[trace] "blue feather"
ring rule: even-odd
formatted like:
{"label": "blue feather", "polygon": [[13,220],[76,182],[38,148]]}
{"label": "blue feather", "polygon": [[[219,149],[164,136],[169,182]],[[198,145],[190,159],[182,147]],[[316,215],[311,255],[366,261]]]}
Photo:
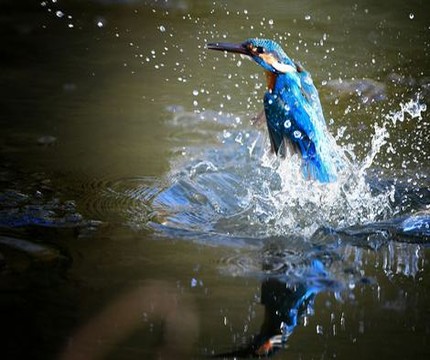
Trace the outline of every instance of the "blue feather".
{"label": "blue feather", "polygon": [[268,89],[264,97],[264,109],[272,150],[281,156],[286,156],[289,152],[300,153],[302,160],[302,173],[305,178],[317,180],[324,183],[335,181],[339,171],[343,166],[343,159],[337,150],[334,139],[328,132],[317,90],[312,81],[310,74],[300,65],[293,62],[276,42],[266,39],[249,39],[241,44],[220,43],[209,44],[207,48],[238,53],[250,56],[253,60],[263,67],[266,72],[268,80]]}
{"label": "blue feather", "polygon": [[277,153],[285,147],[301,154],[303,160],[303,164],[302,168],[304,177],[308,179],[315,179],[321,182],[330,182],[336,179],[335,167],[331,165],[331,160],[326,158],[322,158],[322,147],[331,145],[324,143],[325,129],[325,123],[318,108],[319,101],[313,103],[309,101],[302,91],[300,79],[296,74],[279,74],[276,79],[274,88],[266,92],[264,100],[265,113],[273,150]]}

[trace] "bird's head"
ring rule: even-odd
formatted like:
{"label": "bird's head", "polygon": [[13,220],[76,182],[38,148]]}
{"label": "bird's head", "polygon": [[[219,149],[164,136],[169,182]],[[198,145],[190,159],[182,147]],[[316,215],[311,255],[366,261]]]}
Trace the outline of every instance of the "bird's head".
{"label": "bird's head", "polygon": [[211,43],[207,44],[207,49],[236,53],[246,55],[250,57],[267,71],[277,74],[293,73],[297,72],[297,68],[293,61],[287,56],[279,44],[269,39],[265,39],[251,38],[239,44],[225,43]]}

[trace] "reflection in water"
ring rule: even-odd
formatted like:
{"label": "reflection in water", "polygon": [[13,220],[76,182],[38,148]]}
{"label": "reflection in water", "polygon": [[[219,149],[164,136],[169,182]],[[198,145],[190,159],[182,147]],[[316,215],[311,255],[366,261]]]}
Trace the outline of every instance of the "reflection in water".
{"label": "reflection in water", "polygon": [[[229,358],[270,357],[280,350],[286,348],[288,340],[298,326],[307,326],[310,316],[314,315],[314,301],[320,293],[334,293],[335,299],[345,302],[353,296],[351,292],[360,285],[370,285],[377,290],[376,296],[382,307],[406,309],[405,300],[398,299],[390,300],[380,296],[380,287],[375,278],[364,276],[364,269],[368,264],[363,263],[366,252],[371,251],[376,255],[370,266],[383,271],[387,277],[392,279],[396,276],[404,276],[414,278],[424,269],[424,255],[422,245],[414,244],[398,243],[393,241],[386,243],[379,248],[370,250],[368,240],[362,239],[353,244],[343,245],[337,248],[316,246],[309,246],[308,251],[295,253],[285,250],[281,253],[269,248],[265,253],[263,264],[264,275],[261,287],[261,303],[264,308],[264,316],[258,333],[253,335],[247,344],[235,344],[236,350],[215,354],[216,358]],[[316,325],[316,334],[322,334],[323,330],[322,326]],[[340,326],[344,328],[346,315],[342,314]],[[336,328],[333,323],[333,335],[336,335]]]}
{"label": "reflection in water", "polygon": [[261,291],[261,303],[264,307],[264,319],[258,334],[253,337],[251,342],[245,347],[235,351],[228,353],[217,355],[217,357],[231,357],[235,356],[246,357],[255,357],[268,356],[272,355],[279,350],[285,347],[288,339],[293,332],[296,326],[300,324],[304,316],[312,315],[313,311],[313,303],[316,295],[321,291],[336,290],[336,282],[330,278],[323,265],[319,260],[313,260],[311,264],[306,268],[302,269],[301,279],[291,279],[286,275],[280,275],[276,277],[269,277],[262,282]]}

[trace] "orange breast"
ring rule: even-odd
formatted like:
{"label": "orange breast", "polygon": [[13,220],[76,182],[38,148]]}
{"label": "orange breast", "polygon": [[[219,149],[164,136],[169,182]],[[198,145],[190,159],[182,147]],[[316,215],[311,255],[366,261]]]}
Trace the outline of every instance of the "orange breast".
{"label": "orange breast", "polygon": [[267,87],[269,90],[273,90],[273,88],[274,88],[277,75],[272,72],[268,71],[265,72],[266,75]]}

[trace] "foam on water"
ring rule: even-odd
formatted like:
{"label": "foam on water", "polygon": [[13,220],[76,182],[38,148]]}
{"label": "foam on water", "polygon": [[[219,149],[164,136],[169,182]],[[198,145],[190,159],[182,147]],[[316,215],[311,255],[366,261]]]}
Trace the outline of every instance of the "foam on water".
{"label": "foam on water", "polygon": [[[376,131],[373,138],[371,151],[362,163],[355,163],[351,160],[345,162],[345,167],[336,182],[324,184],[314,181],[308,181],[301,176],[300,167],[300,160],[295,154],[291,159],[284,161],[274,158],[267,151],[264,155],[262,165],[268,168],[273,173],[270,177],[263,180],[262,188],[266,191],[267,196],[264,201],[265,213],[265,220],[273,224],[272,229],[277,235],[295,234],[299,233],[309,238],[319,227],[330,227],[337,228],[365,222],[372,222],[389,215],[391,211],[390,199],[392,195],[392,188],[374,195],[366,179],[366,169],[371,166],[373,158],[384,143],[385,133],[380,131]],[[279,178],[279,186],[273,186],[273,177]],[[340,148],[336,150],[346,154],[346,149]],[[333,141],[333,146],[337,145]]]}

